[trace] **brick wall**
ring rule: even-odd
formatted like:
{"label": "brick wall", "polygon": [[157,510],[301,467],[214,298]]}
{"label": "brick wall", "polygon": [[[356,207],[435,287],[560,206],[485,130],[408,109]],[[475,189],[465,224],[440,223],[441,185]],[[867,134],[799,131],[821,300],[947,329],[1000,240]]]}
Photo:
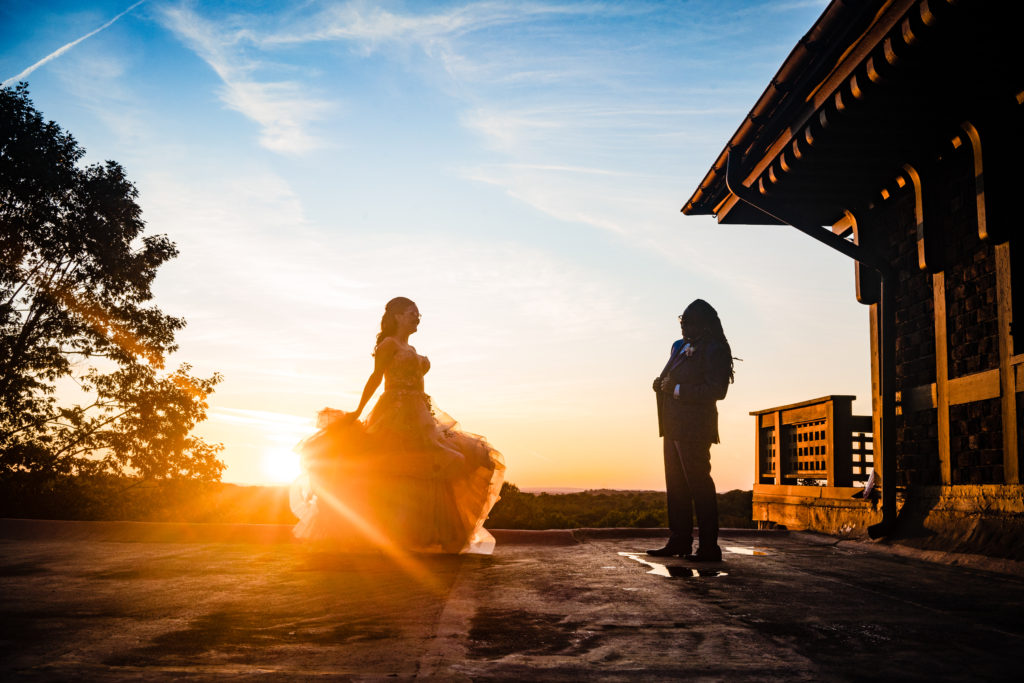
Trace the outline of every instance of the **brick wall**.
{"label": "brick wall", "polygon": [[[954,378],[999,367],[995,261],[993,244],[980,241],[977,230],[974,186],[965,173],[943,178],[941,213],[947,246],[945,274],[949,360],[949,378]],[[957,159],[960,169],[968,168],[966,160]]]}
{"label": "brick wall", "polygon": [[[949,375],[951,379],[999,367],[998,322],[994,246],[980,240],[977,230],[974,186],[966,172],[969,167],[966,159],[960,158],[946,167],[962,171],[948,173],[943,179],[941,212],[947,247],[945,269]],[[984,484],[1003,483],[1001,406],[999,398],[950,407],[951,480],[953,484]]]}
{"label": "brick wall", "polygon": [[[964,158],[951,158],[942,168],[943,173],[931,179],[938,186],[936,215],[944,235],[944,269],[948,342],[948,366],[950,379],[999,367],[994,247],[978,238],[975,215],[974,190]],[[902,391],[935,382],[933,276],[918,268],[916,225],[913,194],[908,187],[881,206],[880,226],[885,232],[885,248],[899,275],[894,297],[895,333],[896,391]],[[1001,408],[999,398],[950,407],[951,478],[953,483],[987,484],[1003,482]],[[896,417],[896,462],[900,485],[929,485],[941,483],[938,455],[937,412],[933,409],[905,413]]]}
{"label": "brick wall", "polygon": [[[885,232],[887,253],[898,269],[898,282],[894,293],[896,390],[901,391],[935,382],[935,350],[933,293],[932,277],[918,268],[913,193],[903,192],[881,206],[880,225]],[[936,409],[929,409],[898,415],[895,420],[896,464],[899,475],[897,483],[901,485],[939,483]]]}
{"label": "brick wall", "polygon": [[1000,399],[996,398],[950,407],[951,484],[999,484],[1004,482]]}

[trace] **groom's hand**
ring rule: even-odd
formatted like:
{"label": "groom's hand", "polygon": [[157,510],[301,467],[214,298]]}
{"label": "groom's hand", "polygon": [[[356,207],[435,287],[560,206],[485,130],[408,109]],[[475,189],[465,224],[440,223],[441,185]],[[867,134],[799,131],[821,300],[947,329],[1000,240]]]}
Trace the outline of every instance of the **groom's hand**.
{"label": "groom's hand", "polygon": [[655,377],[653,384],[653,390],[660,393],[662,385],[662,377]]}

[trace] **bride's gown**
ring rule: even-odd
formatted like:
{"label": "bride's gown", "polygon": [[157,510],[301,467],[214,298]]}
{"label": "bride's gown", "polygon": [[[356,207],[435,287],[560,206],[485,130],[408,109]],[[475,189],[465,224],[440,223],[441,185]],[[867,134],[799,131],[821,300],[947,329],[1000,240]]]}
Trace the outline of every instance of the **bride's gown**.
{"label": "bride's gown", "polygon": [[457,430],[455,421],[432,406],[422,381],[430,362],[409,346],[398,350],[384,373],[385,390],[365,421],[348,421],[344,412],[326,407],[318,416],[318,431],[298,445],[305,474],[292,486],[292,508],[299,520],[293,532],[300,538],[331,541],[334,546],[356,550],[373,548],[452,553],[492,553],[495,538],[482,526],[498,497],[505,470],[501,455],[482,437]]}

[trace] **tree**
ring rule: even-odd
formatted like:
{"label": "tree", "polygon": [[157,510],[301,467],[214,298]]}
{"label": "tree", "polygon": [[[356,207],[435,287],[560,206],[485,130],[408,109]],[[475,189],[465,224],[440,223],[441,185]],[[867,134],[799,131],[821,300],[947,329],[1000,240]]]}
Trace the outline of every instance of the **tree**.
{"label": "tree", "polygon": [[[151,286],[160,265],[177,255],[175,244],[165,235],[145,235],[136,189],[116,161],[79,167],[84,151],[70,134],[53,122],[45,122],[30,100],[26,84],[0,89],[0,476],[28,472],[57,474],[112,474],[155,479],[176,478],[218,480],[225,465],[216,456],[222,447],[189,435],[194,426],[206,418],[207,398],[222,377],[196,378],[187,363],[171,373],[163,368],[166,356],[177,349],[173,337],[186,323],[151,304]],[[59,405],[64,386],[76,383],[85,399],[69,406]]]}

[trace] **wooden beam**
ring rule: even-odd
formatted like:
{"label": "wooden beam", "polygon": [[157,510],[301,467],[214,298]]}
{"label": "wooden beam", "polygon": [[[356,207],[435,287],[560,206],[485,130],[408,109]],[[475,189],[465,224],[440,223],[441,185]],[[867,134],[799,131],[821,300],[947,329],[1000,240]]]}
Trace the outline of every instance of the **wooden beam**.
{"label": "wooden beam", "polygon": [[[1000,397],[1007,391],[1011,393],[1024,391],[1024,366],[1008,364],[1007,372],[1010,388],[1003,390],[1001,371],[997,369],[976,373],[948,380],[948,402],[951,406]],[[931,383],[903,390],[901,405],[904,414],[937,407],[937,383]]]}
{"label": "wooden beam", "polygon": [[901,407],[904,414],[937,407],[936,385],[935,382],[906,389],[902,391]]}
{"label": "wooden beam", "polygon": [[950,405],[958,405],[1000,397],[1000,372],[997,368],[952,379],[948,380],[948,399]]}
{"label": "wooden beam", "polygon": [[944,270],[943,258],[944,242],[941,213],[943,209],[939,204],[939,184],[936,179],[937,173],[934,162],[925,163],[921,162],[916,165],[904,164],[902,171],[909,182],[915,199],[915,216],[917,243],[918,265],[921,271],[936,273]]}
{"label": "wooden beam", "polygon": [[825,402],[814,405],[780,411],[782,418],[786,424],[790,424],[814,420],[825,419],[828,417],[828,406],[831,402]]}
{"label": "wooden beam", "polygon": [[1019,464],[1019,448],[1017,428],[1017,406],[1015,370],[1012,363],[1013,347],[1013,339],[1010,328],[1012,320],[1012,293],[1010,251],[1010,243],[995,244],[997,313],[998,318],[999,360],[998,380],[1000,389],[1003,439],[1003,465],[1004,483],[1015,484],[1020,482]]}
{"label": "wooden beam", "polygon": [[[971,122],[964,122],[961,127],[966,137],[971,156],[976,203],[976,219],[979,238],[987,241],[990,237],[987,223],[984,178],[984,170],[980,132]],[[958,135],[953,140],[954,147],[958,147],[961,141]]]}
{"label": "wooden beam", "polygon": [[935,341],[936,391],[937,426],[937,436],[941,483],[948,486],[951,482],[951,455],[949,414],[948,343],[945,286],[943,272],[932,273]]}
{"label": "wooden beam", "polygon": [[[873,249],[880,230],[875,226],[868,227],[868,222],[872,214],[868,211],[860,211],[856,214],[847,209],[842,217],[833,227],[833,231],[837,234],[843,234],[852,229],[855,244]],[[854,265],[856,299],[863,305],[877,304],[880,299],[880,277],[878,272],[868,265],[855,260]]]}

